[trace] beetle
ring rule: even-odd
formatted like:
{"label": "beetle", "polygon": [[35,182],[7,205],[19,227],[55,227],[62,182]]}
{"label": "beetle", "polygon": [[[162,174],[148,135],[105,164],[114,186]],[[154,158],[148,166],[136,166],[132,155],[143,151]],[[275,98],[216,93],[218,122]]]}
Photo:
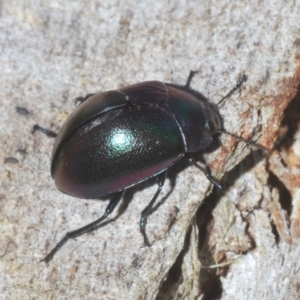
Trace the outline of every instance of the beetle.
{"label": "beetle", "polygon": [[168,169],[184,157],[192,164],[201,170],[212,183],[221,189],[221,185],[211,176],[207,169],[196,163],[194,155],[209,148],[217,135],[224,131],[221,118],[217,106],[239,88],[247,79],[245,74],[237,85],[216,105],[211,103],[203,96],[190,88],[191,81],[196,72],[191,71],[186,84],[182,86],[156,81],[151,81],[139,83],[114,90],[88,95],[84,98],[78,98],[80,104],[77,108],[69,117],[57,134],[36,124],[33,128],[33,132],[39,130],[52,137],[56,138],[52,153],[51,164],[51,174],[58,189],[62,192],[78,198],[93,199],[105,196],[112,196],[103,215],[95,221],[74,231],[68,232],[65,236],[42,261],[48,263],[59,249],[71,238],[75,238],[96,228],[115,208],[127,189],[153,177],[157,178],[158,187],[156,193],[141,214],[140,223],[140,229],[145,245],[150,246],[146,231],[147,218],[163,187]]}

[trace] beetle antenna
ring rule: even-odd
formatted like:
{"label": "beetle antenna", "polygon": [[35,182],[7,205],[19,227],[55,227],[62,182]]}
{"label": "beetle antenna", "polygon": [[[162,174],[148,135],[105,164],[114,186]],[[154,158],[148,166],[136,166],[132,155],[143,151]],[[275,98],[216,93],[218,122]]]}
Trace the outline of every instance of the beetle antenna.
{"label": "beetle antenna", "polygon": [[238,140],[243,142],[247,145],[254,146],[258,148],[259,149],[260,149],[266,153],[267,151],[268,153],[268,149],[265,147],[251,140],[248,140],[236,135],[229,132],[224,129],[222,129],[221,132],[231,136]]}
{"label": "beetle antenna", "polygon": [[233,93],[241,87],[243,83],[247,81],[248,78],[246,74],[243,74],[242,78],[238,81],[238,82],[227,95],[224,96],[216,105],[217,107],[220,106],[225,99],[230,97]]}
{"label": "beetle antenna", "polygon": [[[251,140],[247,140],[241,137],[231,133],[227,131],[224,128],[219,131],[221,132],[231,136],[238,140],[243,142],[247,145],[255,146],[256,148],[260,149],[265,152],[269,151],[268,150],[268,149],[261,145]],[[241,78],[228,94],[223,97],[216,105],[217,107],[220,106],[225,99],[230,97],[232,94],[242,86],[244,82],[246,82],[248,78],[246,74],[243,74]]]}

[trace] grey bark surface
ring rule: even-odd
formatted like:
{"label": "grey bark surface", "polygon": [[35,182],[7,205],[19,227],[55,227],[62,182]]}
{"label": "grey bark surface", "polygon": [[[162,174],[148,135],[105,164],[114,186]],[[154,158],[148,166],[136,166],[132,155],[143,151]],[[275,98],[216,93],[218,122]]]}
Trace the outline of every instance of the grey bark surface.
{"label": "grey bark surface", "polygon": [[[54,141],[39,133],[32,135],[31,128],[37,123],[57,132],[75,106],[73,99],[98,91],[104,91],[146,80],[157,80],[184,85],[190,70],[199,70],[191,85],[215,104],[231,89],[243,74],[248,74],[248,81],[221,106],[220,110],[226,130],[247,139],[252,139],[270,150],[279,134],[289,134],[290,122],[279,129],[286,109],[297,93],[300,80],[299,64],[300,56],[300,1],[280,1],[271,4],[267,1],[238,2],[190,1],[93,1],[0,1],[0,141],[0,299],[212,299],[217,296],[222,299],[298,299],[300,292],[300,166],[299,102],[290,113],[294,115],[293,136],[266,156],[257,153],[236,168],[253,149],[232,137],[222,134],[220,147],[204,156],[214,176],[228,185],[223,195],[216,193],[204,175],[196,167],[180,164],[171,169],[157,207],[148,219],[147,230],[152,247],[145,247],[139,229],[140,213],[149,202],[156,190],[155,180],[144,183],[128,191],[108,223],[94,232],[69,241],[57,254],[47,267],[39,262],[68,231],[78,228],[100,217],[108,201],[76,199],[58,192],[50,175],[50,158]],[[29,115],[17,113],[16,106],[28,109]]]}

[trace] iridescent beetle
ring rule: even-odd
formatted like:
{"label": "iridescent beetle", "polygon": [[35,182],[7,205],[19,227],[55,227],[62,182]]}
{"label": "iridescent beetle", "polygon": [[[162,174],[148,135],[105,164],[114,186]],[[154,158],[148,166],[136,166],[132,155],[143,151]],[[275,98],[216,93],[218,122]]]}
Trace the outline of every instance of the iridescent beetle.
{"label": "iridescent beetle", "polygon": [[[69,117],[58,134],[43,128],[38,125],[34,126],[33,131],[39,130],[56,139],[52,152],[51,167],[51,174],[58,189],[64,193],[80,198],[91,199],[111,195],[111,199],[102,217],[95,221],[83,227],[68,233],[43,260],[48,263],[59,249],[70,239],[94,230],[115,208],[127,189],[153,177],[157,177],[158,189],[151,201],[141,213],[140,224],[140,229],[146,245],[151,246],[145,231],[148,216],[164,184],[167,170],[174,164],[186,156],[189,162],[204,172],[208,179],[217,187],[222,188],[205,168],[196,163],[193,155],[207,149],[212,143],[217,134],[224,131],[222,125],[222,119],[218,111],[217,106],[209,102],[201,94],[194,91],[190,88],[192,78],[196,72],[190,72],[186,85],[182,86],[155,81],[144,82],[128,86],[115,90],[88,95],[84,98],[78,98],[81,103]],[[246,81],[248,77],[244,75],[238,83],[218,104],[228,97]]]}

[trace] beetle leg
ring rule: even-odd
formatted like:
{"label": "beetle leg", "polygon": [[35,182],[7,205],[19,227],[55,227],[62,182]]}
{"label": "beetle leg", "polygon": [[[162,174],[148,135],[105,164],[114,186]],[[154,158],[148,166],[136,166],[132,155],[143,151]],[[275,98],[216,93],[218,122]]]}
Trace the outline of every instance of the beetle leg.
{"label": "beetle leg", "polygon": [[185,84],[184,88],[188,90],[190,89],[190,85],[193,78],[198,72],[199,71],[190,71],[186,84]]}
{"label": "beetle leg", "polygon": [[88,99],[92,96],[96,94],[94,93],[90,93],[92,94],[88,94],[84,97],[80,96],[82,97],[77,97],[75,100],[75,105],[78,106]]}
{"label": "beetle leg", "polygon": [[63,239],[59,242],[56,245],[47,256],[43,259],[40,261],[44,261],[47,264],[51,261],[58,250],[71,238],[75,238],[88,232],[95,230],[100,223],[109,215],[113,212],[114,208],[116,207],[123,195],[125,190],[122,191],[117,193],[116,193],[110,201],[107,207],[106,208],[105,213],[100,218],[95,221],[76,230],[67,233]]}
{"label": "beetle leg", "polygon": [[36,123],[33,127],[31,132],[34,133],[36,132],[34,131],[40,131],[47,135],[49,137],[55,138],[57,135],[58,134],[52,131],[47,129],[46,129],[42,127],[37,124]]}
{"label": "beetle leg", "polygon": [[147,219],[154,204],[161,191],[165,181],[166,175],[167,172],[165,171],[157,176],[158,188],[154,196],[150,202],[142,212],[141,214],[140,223],[140,230],[144,238],[144,244],[148,246],[151,246],[147,236],[146,233],[146,229]]}
{"label": "beetle leg", "polygon": [[223,188],[221,184],[212,176],[207,168],[208,167],[203,167],[196,163],[194,157],[190,156],[186,157],[188,158],[189,163],[195,166],[204,173],[209,181],[218,188],[218,189],[223,190]]}

